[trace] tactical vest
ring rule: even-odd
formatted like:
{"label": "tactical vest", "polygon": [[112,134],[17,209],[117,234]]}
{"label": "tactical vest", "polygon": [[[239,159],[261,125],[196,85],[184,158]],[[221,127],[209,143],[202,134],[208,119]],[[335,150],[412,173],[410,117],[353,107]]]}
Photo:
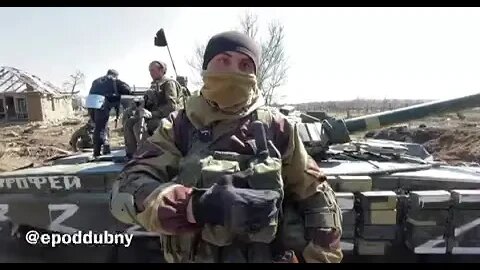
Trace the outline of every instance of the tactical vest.
{"label": "tactical vest", "polygon": [[[229,122],[224,121],[212,129],[196,130],[182,111],[183,115],[181,133],[180,139],[176,142],[184,156],[179,165],[179,173],[172,181],[186,186],[202,188],[209,188],[215,183],[219,176],[242,171],[250,170],[253,174],[244,183],[234,183],[235,186],[241,188],[266,189],[278,191],[283,199],[283,180],[281,174],[282,162],[280,154],[269,138],[272,134],[267,133],[273,118],[268,108],[262,108],[242,119]],[[244,235],[234,234],[225,227],[221,226],[205,225],[200,233],[188,235],[170,236],[162,236],[162,244],[166,260],[170,262],[272,262],[272,251],[271,246],[277,235],[279,220],[281,213],[271,221],[269,226]],[[229,138],[241,128],[248,127],[251,131],[254,120],[260,121],[265,131],[262,136],[261,130],[255,129],[253,138],[247,137],[245,143],[252,149],[251,153],[239,153],[225,149],[218,149],[217,145],[222,139]],[[277,206],[281,210],[282,199]]]}
{"label": "tactical vest", "polygon": [[[166,104],[167,103],[165,91],[163,87],[166,83],[171,81],[174,82],[176,90],[177,98],[176,102],[181,107],[179,108],[184,108],[184,107],[188,93],[186,89],[182,86],[175,80],[171,79],[165,79],[164,81],[158,82],[152,82],[151,87],[152,91],[153,89],[155,107],[162,106]],[[153,108],[146,108],[151,110]]]}

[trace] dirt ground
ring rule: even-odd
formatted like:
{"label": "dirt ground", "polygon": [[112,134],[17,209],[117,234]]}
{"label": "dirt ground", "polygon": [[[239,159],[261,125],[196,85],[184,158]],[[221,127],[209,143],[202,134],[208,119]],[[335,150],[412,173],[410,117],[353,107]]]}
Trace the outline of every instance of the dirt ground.
{"label": "dirt ground", "polygon": [[[454,164],[461,162],[475,162],[480,163],[480,133],[477,125],[480,121],[480,111],[464,113],[464,118],[460,119],[456,114],[428,118],[421,121],[412,122],[405,126],[392,127],[365,133],[365,137],[413,142],[423,144],[429,152],[433,154],[435,158]],[[71,135],[79,128],[87,122],[88,116],[84,113],[78,115],[73,119],[54,122],[40,122],[0,124],[0,147],[5,148],[4,153],[0,160],[0,171],[8,171],[29,166],[37,166],[47,159],[59,155],[69,154],[71,150],[69,143]],[[113,116],[109,121],[110,133],[110,140],[113,147],[123,145],[123,135],[121,129],[121,120],[115,130]],[[418,127],[423,124],[426,127]]]}
{"label": "dirt ground", "polygon": [[[87,122],[88,118],[86,114],[78,114],[75,118],[52,122],[6,123],[0,124],[0,143],[4,149],[4,153],[0,160],[0,171],[8,171],[33,165],[37,166],[47,159],[59,155],[69,154],[72,150],[69,145],[70,138],[73,133]],[[121,120],[118,121],[118,128],[115,130],[114,117],[111,117],[109,122],[110,132],[110,140],[112,146],[118,146],[123,145],[123,136],[121,132]]]}
{"label": "dirt ground", "polygon": [[366,133],[365,138],[386,139],[417,143],[421,144],[433,155],[435,159],[444,161],[454,165],[464,162],[469,162],[480,163],[480,132],[479,128],[480,114],[476,111],[472,111],[464,115],[466,117],[461,119],[454,114],[443,117],[436,117],[414,122],[404,126],[391,127]]}

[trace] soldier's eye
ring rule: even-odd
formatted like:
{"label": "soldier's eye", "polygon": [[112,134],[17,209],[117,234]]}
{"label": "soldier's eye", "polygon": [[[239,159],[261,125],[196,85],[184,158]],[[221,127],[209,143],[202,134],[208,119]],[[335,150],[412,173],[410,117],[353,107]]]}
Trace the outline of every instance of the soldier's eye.
{"label": "soldier's eye", "polygon": [[248,73],[253,72],[253,64],[249,61],[242,61],[240,64],[240,69],[242,72],[246,72]]}

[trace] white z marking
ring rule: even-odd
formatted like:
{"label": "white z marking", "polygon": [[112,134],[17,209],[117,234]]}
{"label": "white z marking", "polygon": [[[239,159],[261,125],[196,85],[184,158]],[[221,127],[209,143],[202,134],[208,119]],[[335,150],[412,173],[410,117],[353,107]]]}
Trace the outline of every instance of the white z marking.
{"label": "white z marking", "polygon": [[[59,232],[68,233],[73,233],[77,231],[79,230],[72,227],[70,227],[60,224],[75,214],[79,207],[77,205],[73,204],[50,204],[48,206],[51,223],[50,222],[49,228],[50,230]],[[58,216],[55,220],[52,220],[52,212],[55,211],[64,211],[63,213]]]}
{"label": "white z marking", "polygon": [[0,222],[9,220],[9,219],[6,215],[8,211],[9,207],[9,205],[7,204],[0,204]]}

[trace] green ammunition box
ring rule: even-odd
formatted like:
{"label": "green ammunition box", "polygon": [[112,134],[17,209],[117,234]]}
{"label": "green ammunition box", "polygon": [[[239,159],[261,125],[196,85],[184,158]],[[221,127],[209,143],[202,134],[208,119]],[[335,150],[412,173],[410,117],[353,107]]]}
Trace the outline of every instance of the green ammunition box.
{"label": "green ammunition box", "polygon": [[447,229],[443,226],[420,226],[407,222],[406,225],[405,237],[406,245],[416,254],[445,254],[447,251],[447,242],[445,238],[446,233]]}
{"label": "green ammunition box", "polygon": [[455,208],[468,209],[479,209],[480,211],[480,190],[452,190],[451,192],[453,204],[454,209]]}
{"label": "green ammunition box", "polygon": [[391,210],[396,209],[397,203],[397,196],[395,192],[391,191],[368,191],[366,192],[361,192],[359,197],[360,199],[360,203],[362,211],[377,210]]}
{"label": "green ammunition box", "polygon": [[452,254],[476,254],[476,255],[480,254],[480,229],[478,225],[472,228],[466,227],[461,227],[455,228],[455,236],[451,239],[450,244],[452,248],[451,249]]}
{"label": "green ammunition box", "polygon": [[355,197],[353,193],[347,192],[336,192],[335,195],[336,198],[340,208],[343,210],[352,210],[354,207]]}
{"label": "green ammunition box", "polygon": [[355,225],[356,221],[356,214],[355,210],[342,210],[342,224],[349,225]]}
{"label": "green ammunition box", "polygon": [[341,238],[344,239],[351,239],[355,238],[355,225],[353,224],[349,225],[342,225],[342,234]]}
{"label": "green ammunition box", "polygon": [[432,190],[430,191],[414,191],[410,192],[409,197],[409,207],[412,209],[448,209],[451,204],[451,200],[450,202],[451,196],[448,191],[440,190]]}
{"label": "green ammunition box", "polygon": [[452,248],[452,253],[457,254],[480,254],[480,210],[456,209],[455,207],[453,210],[452,223],[453,227]]}
{"label": "green ammunition box", "polygon": [[358,238],[356,243],[357,253],[360,255],[385,255],[391,247],[392,245],[390,241],[370,240],[369,240]]}
{"label": "green ammunition box", "polygon": [[327,176],[327,180],[335,192],[354,192],[352,193],[359,192],[368,191],[372,189],[372,179],[368,176]]}
{"label": "green ammunition box", "polygon": [[455,209],[451,212],[453,212],[453,216],[452,221],[453,219],[453,225],[455,228],[460,227],[467,225],[469,225],[468,228],[480,227],[480,210]]}
{"label": "green ammunition box", "polygon": [[421,226],[447,226],[447,221],[449,214],[448,210],[432,209],[421,210],[417,209],[410,209],[407,213],[406,220],[414,225]]}
{"label": "green ammunition box", "polygon": [[360,219],[362,224],[367,225],[393,225],[397,224],[397,212],[394,208],[394,210],[381,210],[365,211],[361,214]]}
{"label": "green ammunition box", "polygon": [[452,247],[452,254],[480,254],[480,228],[476,227],[476,228],[471,229],[466,232],[460,231],[458,229],[455,231],[456,235],[450,242]]}
{"label": "green ammunition box", "polygon": [[360,236],[364,239],[373,240],[393,240],[396,238],[397,230],[397,226],[395,225],[361,225],[357,228],[358,232],[359,236]]}

